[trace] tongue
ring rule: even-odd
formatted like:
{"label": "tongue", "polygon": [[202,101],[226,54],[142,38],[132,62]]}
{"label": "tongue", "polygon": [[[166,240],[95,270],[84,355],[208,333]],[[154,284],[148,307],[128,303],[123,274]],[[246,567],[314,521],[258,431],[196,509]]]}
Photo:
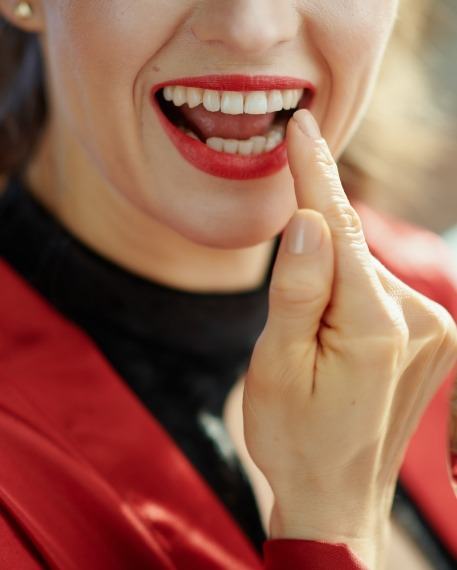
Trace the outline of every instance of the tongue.
{"label": "tongue", "polygon": [[274,121],[276,114],[274,112],[261,115],[239,114],[241,115],[230,115],[220,112],[212,112],[208,111],[201,105],[191,109],[185,104],[178,109],[185,118],[189,128],[206,140],[211,137],[218,137],[228,139],[238,139],[243,140],[258,135],[266,135]]}

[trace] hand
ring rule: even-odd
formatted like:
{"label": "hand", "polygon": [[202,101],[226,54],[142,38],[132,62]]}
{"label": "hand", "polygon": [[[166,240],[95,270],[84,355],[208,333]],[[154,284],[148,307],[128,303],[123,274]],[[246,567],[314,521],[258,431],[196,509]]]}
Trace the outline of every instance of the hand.
{"label": "hand", "polygon": [[[271,537],[317,539],[350,544],[374,567],[373,544],[384,539],[396,481],[406,446],[429,400],[457,359],[457,330],[453,319],[444,308],[404,284],[370,254],[359,217],[350,204],[342,187],[335,162],[310,112],[302,110],[296,112],[287,129],[289,165],[294,179],[298,208],[284,232],[271,278],[268,320],[255,346],[245,380],[243,407],[245,438],[250,455],[270,484],[276,501],[269,526]],[[309,250],[298,254],[300,243]]]}

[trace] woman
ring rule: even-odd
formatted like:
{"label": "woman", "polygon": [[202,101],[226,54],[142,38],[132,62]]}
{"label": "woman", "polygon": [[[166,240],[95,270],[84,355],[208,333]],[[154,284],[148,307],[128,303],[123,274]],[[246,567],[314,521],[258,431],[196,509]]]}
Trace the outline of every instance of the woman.
{"label": "woman", "polygon": [[[160,2],[36,0],[32,2],[0,0],[2,17],[13,26],[8,55],[25,44],[16,28],[38,35],[44,67],[44,91],[49,111],[41,130],[40,84],[20,86],[36,72],[34,42],[23,55],[24,74],[7,73],[1,168],[9,179],[2,202],[1,253],[1,507],[2,564],[6,568],[382,568],[388,536],[388,517],[405,447],[433,394],[456,362],[456,327],[448,311],[396,277],[369,251],[359,216],[344,194],[334,161],[341,153],[365,109],[397,10],[397,1],[332,3],[237,0]],[[35,130],[21,136],[17,92],[33,111]]]}

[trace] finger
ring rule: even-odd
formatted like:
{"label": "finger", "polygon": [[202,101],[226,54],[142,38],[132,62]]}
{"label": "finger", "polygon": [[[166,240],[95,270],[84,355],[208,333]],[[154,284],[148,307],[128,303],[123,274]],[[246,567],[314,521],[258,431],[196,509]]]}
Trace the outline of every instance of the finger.
{"label": "finger", "polygon": [[[404,327],[408,333],[409,343],[409,348],[411,355],[415,354],[426,342],[433,341],[441,324],[453,318],[448,313],[445,308],[411,287],[394,274],[373,255],[373,264],[382,285],[392,302],[399,310],[399,328]],[[442,328],[447,328],[445,324]]]}
{"label": "finger", "polygon": [[335,258],[334,277],[334,290],[332,302],[332,311],[329,315],[329,323],[333,328],[350,329],[351,336],[365,336],[367,329],[374,334],[390,325],[390,319],[385,303],[386,296],[372,263],[371,256],[365,238],[360,218],[348,200],[341,183],[336,164],[314,118],[308,110],[300,110],[295,113],[287,128],[287,140],[289,164],[294,180],[297,201],[299,208],[312,208],[323,215],[331,231]]}
{"label": "finger", "polygon": [[330,299],[333,279],[333,249],[330,231],[322,215],[312,210],[301,209],[297,211],[289,222],[283,234],[271,278],[269,296],[269,310],[265,334],[272,334],[280,346],[300,344],[302,350],[315,342],[322,315]]}

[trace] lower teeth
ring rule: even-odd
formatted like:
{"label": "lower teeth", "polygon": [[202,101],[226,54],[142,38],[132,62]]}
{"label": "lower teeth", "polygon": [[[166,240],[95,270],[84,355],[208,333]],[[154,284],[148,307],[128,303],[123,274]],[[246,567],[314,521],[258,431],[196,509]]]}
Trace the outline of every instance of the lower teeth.
{"label": "lower teeth", "polygon": [[[277,125],[271,129],[266,136],[254,136],[247,140],[225,139],[218,137],[212,137],[206,140],[206,145],[215,151],[242,155],[246,156],[259,154],[271,151],[283,142],[285,135],[285,125]],[[195,140],[200,140],[197,135],[185,127],[179,126],[180,130]]]}

